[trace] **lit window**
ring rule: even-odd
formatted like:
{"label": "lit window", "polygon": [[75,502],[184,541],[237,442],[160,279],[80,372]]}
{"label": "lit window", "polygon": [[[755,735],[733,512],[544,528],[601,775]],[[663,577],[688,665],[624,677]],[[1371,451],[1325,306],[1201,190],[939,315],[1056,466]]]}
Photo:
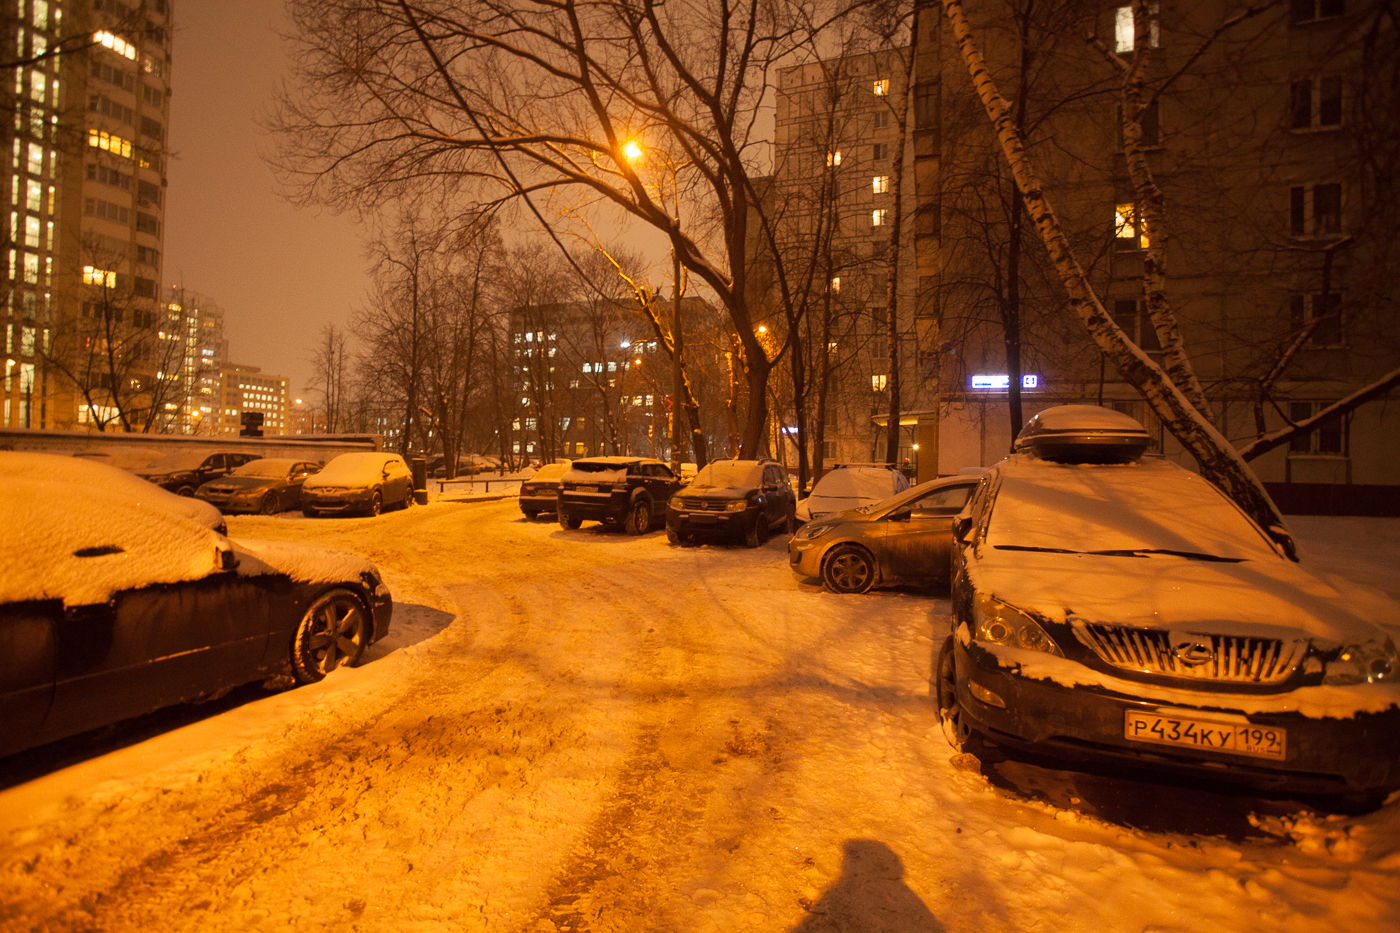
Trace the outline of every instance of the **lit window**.
{"label": "lit window", "polygon": [[872,375],[871,380],[872,390],[878,392],[887,390],[887,375]]}
{"label": "lit window", "polygon": [[[1132,6],[1123,6],[1116,9],[1114,30],[1115,42],[1115,51],[1121,54],[1131,53],[1137,45],[1137,39]],[[1148,47],[1153,48],[1160,47],[1159,3],[1153,2],[1147,4],[1148,38]]]}
{"label": "lit window", "polygon": [[834,151],[828,151],[826,158],[826,163],[828,167],[840,166],[842,159],[842,150],[836,150]]}
{"label": "lit window", "polygon": [[1136,205],[1131,203],[1122,203],[1115,206],[1115,240],[1119,247],[1130,249],[1146,249],[1150,244],[1145,225],[1140,221]]}
{"label": "lit window", "polygon": [[830,289],[832,293],[839,293],[841,289],[841,277],[836,276],[831,279]]}
{"label": "lit window", "polygon": [[33,216],[26,218],[25,245],[38,249],[40,245],[41,225],[39,219]]}
{"label": "lit window", "polygon": [[42,103],[45,99],[47,88],[46,77],[42,72],[34,71],[31,74],[31,96],[32,100]]}
{"label": "lit window", "polygon": [[114,51],[126,58],[134,61],[136,57],[136,48],[121,38],[108,31],[97,31],[92,38],[94,42]]}
{"label": "lit window", "polygon": [[112,288],[116,288],[116,272],[88,265],[83,267],[83,283],[89,285],[97,285]]}
{"label": "lit window", "polygon": [[134,144],[130,141],[95,128],[89,130],[88,145],[126,158],[131,158]]}
{"label": "lit window", "polygon": [[37,144],[30,143],[28,149],[28,169],[30,174],[37,175],[41,175],[43,166],[43,148]]}
{"label": "lit window", "polygon": [[876,79],[873,83],[873,92],[875,96],[880,97],[886,96],[889,92],[890,82],[888,78]]}
{"label": "lit window", "polygon": [[888,221],[888,209],[881,208],[872,211],[872,225],[877,227],[887,225]]}
{"label": "lit window", "polygon": [[888,193],[890,180],[889,175],[881,175],[879,176],[874,176],[872,180],[872,190],[874,194],[879,194]]}

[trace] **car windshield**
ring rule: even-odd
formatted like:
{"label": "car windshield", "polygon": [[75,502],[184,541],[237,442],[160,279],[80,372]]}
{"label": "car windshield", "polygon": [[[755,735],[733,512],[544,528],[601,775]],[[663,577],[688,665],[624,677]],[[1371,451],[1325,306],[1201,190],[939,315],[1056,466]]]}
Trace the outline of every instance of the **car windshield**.
{"label": "car windshield", "polygon": [[341,454],[330,461],[324,469],[317,474],[317,479],[325,485],[330,485],[334,482],[348,483],[353,482],[379,482],[387,459],[384,454],[365,453]]}
{"label": "car windshield", "polygon": [[840,468],[825,474],[812,490],[811,498],[855,499],[864,501],[885,499],[895,492],[897,487],[891,470],[880,468]]}
{"label": "car windshield", "polygon": [[697,487],[740,488],[755,488],[759,486],[762,474],[762,464],[755,461],[718,461],[707,465],[704,469],[698,471],[692,484]]}
{"label": "car windshield", "polygon": [[142,472],[152,474],[159,474],[183,471],[191,471],[200,467],[211,454],[207,452],[191,451],[169,453],[159,458],[144,468]]}
{"label": "car windshield", "polygon": [[1082,466],[1035,462],[1034,468],[1004,472],[988,527],[987,542],[998,549],[1145,557],[1153,554],[1216,560],[1259,560],[1277,556],[1259,530],[1208,481],[1165,461],[1147,461],[1121,466]]}
{"label": "car windshield", "polygon": [[232,471],[230,475],[237,476],[268,478],[285,478],[299,461],[283,459],[258,459],[243,465]]}
{"label": "car windshield", "polygon": [[538,482],[547,481],[556,481],[560,480],[569,468],[569,464],[553,463],[542,466],[530,479]]}

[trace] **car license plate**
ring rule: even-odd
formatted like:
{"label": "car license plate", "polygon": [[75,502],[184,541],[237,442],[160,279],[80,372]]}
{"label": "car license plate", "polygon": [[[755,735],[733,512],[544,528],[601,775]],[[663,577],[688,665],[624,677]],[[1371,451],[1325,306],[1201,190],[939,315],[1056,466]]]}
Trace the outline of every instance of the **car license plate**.
{"label": "car license plate", "polygon": [[718,520],[717,516],[706,514],[691,513],[690,520],[698,524],[716,524]]}
{"label": "car license plate", "polygon": [[1128,740],[1173,746],[1197,748],[1282,761],[1286,755],[1286,729],[1198,717],[1182,717],[1164,712],[1145,713],[1126,710],[1124,734]]}

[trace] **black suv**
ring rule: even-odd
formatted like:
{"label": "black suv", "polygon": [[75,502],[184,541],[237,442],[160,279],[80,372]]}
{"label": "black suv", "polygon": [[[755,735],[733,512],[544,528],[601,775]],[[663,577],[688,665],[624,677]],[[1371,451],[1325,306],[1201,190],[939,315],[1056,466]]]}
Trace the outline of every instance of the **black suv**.
{"label": "black suv", "polygon": [[758,547],[775,528],[790,533],[795,526],[796,497],[783,466],[774,460],[726,460],[712,462],[699,472],[683,493],[675,496],[670,500],[666,518],[668,540],[674,544],[683,542],[699,531],[742,535],[748,547]]}
{"label": "black suv", "polygon": [[254,460],[261,459],[261,454],[235,452],[208,454],[198,451],[172,452],[140,471],[139,475],[169,491],[184,496],[192,496],[201,485],[211,480],[227,475],[234,469]]}
{"label": "black suv", "polygon": [[608,524],[623,523],[629,534],[639,535],[648,531],[662,514],[666,501],[683,485],[666,463],[648,458],[614,456],[575,460],[560,481],[557,512],[560,526],[576,530],[586,519]]}

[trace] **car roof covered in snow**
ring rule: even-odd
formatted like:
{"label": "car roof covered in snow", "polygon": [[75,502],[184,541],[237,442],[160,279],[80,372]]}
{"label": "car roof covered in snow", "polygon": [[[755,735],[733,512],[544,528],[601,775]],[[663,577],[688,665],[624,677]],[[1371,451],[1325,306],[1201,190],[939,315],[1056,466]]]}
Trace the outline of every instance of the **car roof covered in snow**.
{"label": "car roof covered in snow", "polygon": [[212,530],[221,530],[226,522],[217,508],[199,499],[175,495],[138,476],[90,457],[68,457],[45,453],[0,451],[0,477],[12,478],[27,477],[47,479],[64,486],[122,490],[131,495],[145,499],[153,507],[161,507]]}
{"label": "car roof covered in snow", "polygon": [[403,463],[402,458],[396,454],[384,452],[355,452],[342,454],[334,458],[319,472],[308,478],[308,485],[331,485],[337,482],[367,482],[379,480],[384,465],[393,462]]}
{"label": "car roof covered in snow", "polygon": [[899,471],[883,467],[845,467],[825,473],[812,490],[810,498],[850,499],[865,502],[882,500],[909,487],[907,480]]}

